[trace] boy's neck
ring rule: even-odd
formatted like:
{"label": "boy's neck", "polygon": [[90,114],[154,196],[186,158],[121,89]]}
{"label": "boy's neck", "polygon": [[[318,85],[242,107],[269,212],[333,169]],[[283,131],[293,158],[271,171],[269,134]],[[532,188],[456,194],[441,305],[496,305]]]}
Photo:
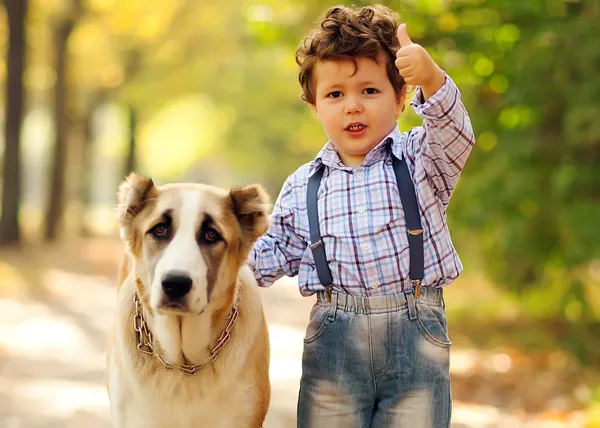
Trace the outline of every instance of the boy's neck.
{"label": "boy's neck", "polygon": [[342,163],[346,166],[350,167],[354,169],[358,168],[363,162],[366,156],[367,155],[356,155],[342,154],[342,153],[338,151],[338,154],[340,158]]}

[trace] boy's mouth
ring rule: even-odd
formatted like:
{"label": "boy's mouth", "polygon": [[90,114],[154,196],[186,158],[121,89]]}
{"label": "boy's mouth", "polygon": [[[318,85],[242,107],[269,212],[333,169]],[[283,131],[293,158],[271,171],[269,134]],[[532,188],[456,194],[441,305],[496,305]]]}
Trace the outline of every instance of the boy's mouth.
{"label": "boy's mouth", "polygon": [[352,123],[345,128],[346,131],[354,132],[358,132],[366,128],[366,125],[365,125],[361,123],[355,122],[356,123]]}

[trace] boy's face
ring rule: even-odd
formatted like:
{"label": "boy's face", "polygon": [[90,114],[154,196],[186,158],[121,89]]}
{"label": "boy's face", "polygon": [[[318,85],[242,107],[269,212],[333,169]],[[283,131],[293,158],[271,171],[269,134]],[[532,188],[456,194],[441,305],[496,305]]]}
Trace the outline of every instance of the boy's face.
{"label": "boy's face", "polygon": [[369,151],[382,141],[386,135],[392,131],[401,112],[405,96],[404,90],[401,97],[397,98],[393,87],[387,76],[385,59],[382,55],[378,63],[368,58],[356,57],[356,66],[353,61],[327,60],[316,62],[314,70],[315,104],[312,106],[329,139],[336,147],[343,164],[356,168],[360,165]]}

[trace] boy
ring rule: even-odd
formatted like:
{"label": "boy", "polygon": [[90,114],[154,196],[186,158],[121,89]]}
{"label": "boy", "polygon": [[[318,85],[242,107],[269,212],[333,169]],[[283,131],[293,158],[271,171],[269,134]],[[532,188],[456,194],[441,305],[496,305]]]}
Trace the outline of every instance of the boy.
{"label": "boy", "polygon": [[[472,127],[456,86],[422,47],[411,42],[405,23],[397,26],[397,15],[381,5],[360,8],[334,7],[299,47],[296,55],[304,100],[311,106],[330,140],[313,160],[288,177],[276,202],[269,232],[258,241],[248,261],[261,286],[268,286],[282,275],[298,276],[301,295],[317,297],[306,332],[298,407],[298,427],[449,427],[451,410],[448,334],[441,287],[451,283],[463,269],[446,226],[446,208],[474,142]],[[410,104],[425,123],[402,134],[395,123],[403,109],[407,84],[419,86]]]}

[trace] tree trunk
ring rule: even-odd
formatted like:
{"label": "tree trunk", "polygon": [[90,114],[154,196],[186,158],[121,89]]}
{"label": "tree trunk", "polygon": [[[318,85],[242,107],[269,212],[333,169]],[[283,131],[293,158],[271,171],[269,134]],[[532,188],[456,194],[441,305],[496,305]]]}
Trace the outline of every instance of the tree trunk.
{"label": "tree trunk", "polygon": [[93,115],[99,104],[98,98],[88,104],[83,120],[83,146],[82,161],[83,169],[81,178],[82,182],[80,189],[80,197],[84,218],[81,223],[81,227],[80,232],[81,236],[87,237],[92,236],[92,232],[88,227],[85,221],[85,215],[90,209],[92,199],[93,157],[94,143],[93,120]]}
{"label": "tree trunk", "polygon": [[45,222],[46,228],[45,237],[47,241],[53,241],[57,238],[58,232],[64,209],[65,200],[65,175],[67,147],[68,120],[66,108],[67,89],[66,84],[67,54],[67,40],[74,26],[74,22],[70,20],[59,25],[55,33],[56,43],[56,53],[55,62],[57,78],[55,88],[55,106],[54,111],[55,133],[55,142],[48,203]]}
{"label": "tree trunk", "polygon": [[18,214],[20,205],[21,187],[20,131],[23,118],[24,102],[24,90],[22,82],[22,76],[24,71],[25,45],[25,21],[27,10],[27,0],[13,1],[5,1],[9,30],[9,42],[7,60],[5,137],[5,147],[3,169],[2,212],[0,219],[0,244],[19,243],[20,237]]}
{"label": "tree trunk", "polygon": [[135,170],[136,166],[136,138],[137,116],[134,106],[128,105],[128,122],[129,136],[128,149],[125,163],[124,168],[124,172],[123,177],[125,177]]}

